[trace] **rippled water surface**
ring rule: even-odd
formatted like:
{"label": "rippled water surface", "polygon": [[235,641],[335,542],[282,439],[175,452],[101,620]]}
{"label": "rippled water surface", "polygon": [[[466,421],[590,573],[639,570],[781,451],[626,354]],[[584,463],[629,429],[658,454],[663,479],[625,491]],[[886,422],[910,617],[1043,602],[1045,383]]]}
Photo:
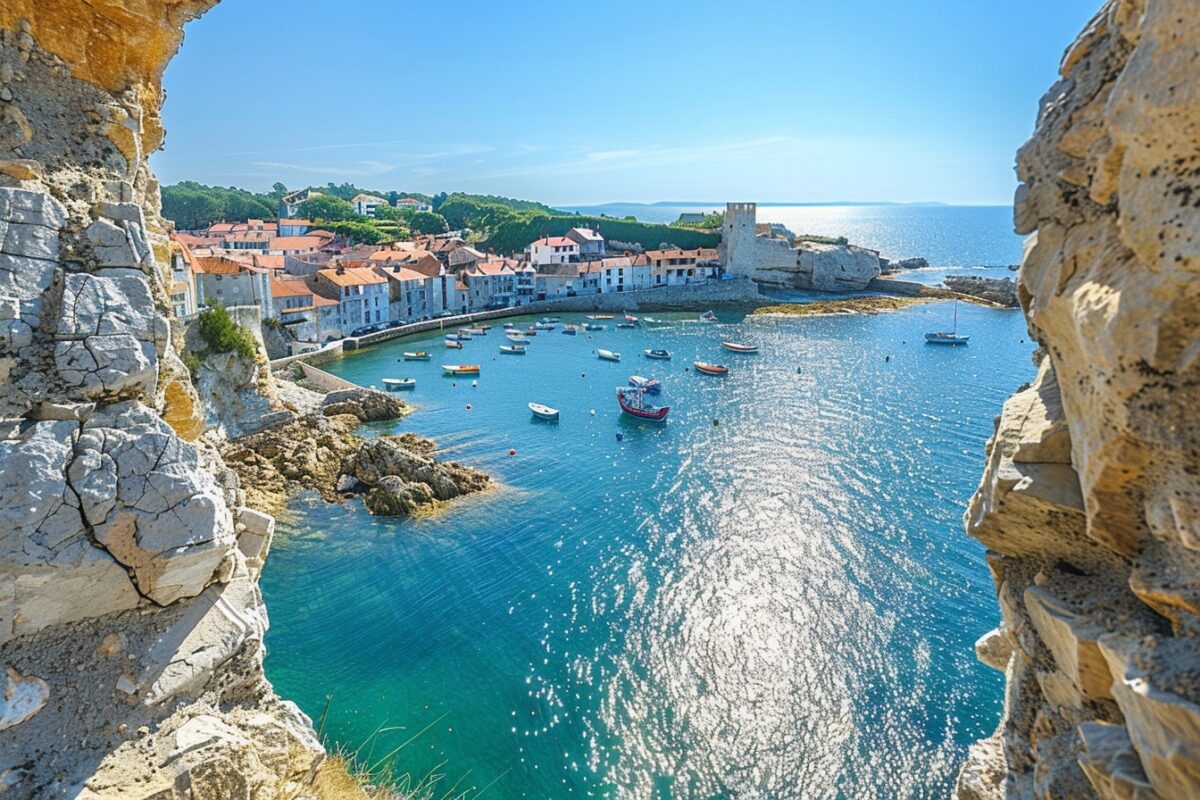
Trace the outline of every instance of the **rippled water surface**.
{"label": "rippled water surface", "polygon": [[[524,357],[499,356],[500,331],[447,352],[436,336],[387,345],[342,359],[329,369],[363,385],[401,374],[417,377],[418,412],[388,430],[413,430],[436,438],[447,456],[491,472],[503,486],[432,518],[403,521],[371,518],[357,502],[338,507],[298,500],[302,521],[282,527],[262,582],[274,624],[268,635],[267,672],[281,693],[318,718],[332,694],[326,730],[333,740],[377,757],[409,740],[398,764],[417,775],[433,768],[492,797],[733,798],[919,798],[946,797],[967,744],[992,731],[1000,712],[1002,676],[975,662],[972,643],[998,620],[981,548],[962,534],[961,515],[981,472],[983,448],[1004,398],[1033,372],[1021,314],[961,305],[958,325],[974,337],[964,349],[926,346],[920,334],[947,324],[951,305],[938,302],[891,314],[784,319],[723,316],[721,325],[703,325],[682,314],[663,330],[609,330],[575,337],[542,332]],[[660,378],[672,410],[666,426],[620,419],[612,390],[634,373]],[[441,376],[438,364],[481,363],[478,385]],[[696,357],[732,365],[727,379],[701,377],[687,368]],[[761,355],[739,356],[721,350],[722,337],[759,343]],[[528,400],[562,409],[558,424],[532,420]],[[433,349],[432,364],[396,363],[401,349]],[[639,356],[645,347],[667,347],[675,360],[655,363]],[[621,365],[596,360],[598,345],[623,352]]]}

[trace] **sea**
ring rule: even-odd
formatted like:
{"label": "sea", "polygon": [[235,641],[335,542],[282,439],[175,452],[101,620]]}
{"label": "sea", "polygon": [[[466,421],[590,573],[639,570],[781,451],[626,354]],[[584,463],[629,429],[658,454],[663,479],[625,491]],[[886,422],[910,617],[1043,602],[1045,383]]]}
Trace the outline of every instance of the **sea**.
{"label": "sea", "polygon": [[[541,798],[944,798],[970,743],[993,732],[1002,711],[1003,675],[975,661],[973,643],[1000,620],[982,546],[964,535],[961,517],[982,473],[985,444],[1004,399],[1035,373],[1021,313],[959,304],[958,330],[972,337],[962,348],[925,345],[922,333],[946,328],[956,309],[945,301],[875,315],[780,317],[718,313],[719,323],[701,323],[694,314],[655,314],[665,325],[579,333],[539,332],[524,356],[500,355],[500,325],[458,350],[445,350],[437,334],[396,341],[344,357],[323,368],[362,385],[379,385],[384,377],[415,376],[414,413],[399,422],[367,425],[364,435],[413,431],[437,440],[440,456],[490,472],[497,486],[415,520],[371,517],[357,499],[335,506],[300,495],[278,529],[261,585],[271,615],[265,670],[279,692],[313,717],[324,739],[378,772],[388,765],[414,785],[435,783],[432,797]],[[1004,214],[972,208],[803,208],[778,210],[778,215],[846,217],[846,228],[796,229],[849,237],[895,256],[923,255],[946,271],[1015,263],[1021,248]],[[634,374],[659,379],[670,413],[664,425],[622,417],[614,392]],[[478,379],[444,377],[440,364],[481,364]],[[729,365],[725,378],[697,374],[695,359]],[[534,419],[529,401],[560,409],[557,423]],[[723,339],[758,344],[757,356],[723,350]],[[432,350],[432,362],[403,362],[402,350]],[[667,348],[671,361],[647,360],[647,348]],[[620,364],[597,359],[597,348],[619,351]]]}

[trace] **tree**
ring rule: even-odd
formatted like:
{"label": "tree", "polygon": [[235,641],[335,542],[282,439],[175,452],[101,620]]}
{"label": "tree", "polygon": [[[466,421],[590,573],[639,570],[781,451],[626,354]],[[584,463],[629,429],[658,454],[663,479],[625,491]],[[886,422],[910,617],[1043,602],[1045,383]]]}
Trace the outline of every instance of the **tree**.
{"label": "tree", "polygon": [[433,196],[431,206],[435,212],[439,210],[442,204],[446,201],[447,197],[446,192],[441,192]]}
{"label": "tree", "polygon": [[288,193],[286,185],[281,182],[275,182],[272,187],[272,194],[282,197]]}
{"label": "tree", "polygon": [[399,210],[391,206],[378,206],[375,212],[374,219],[382,221],[394,221],[400,218]]}
{"label": "tree", "polygon": [[414,214],[409,222],[409,226],[414,233],[423,234],[431,234],[444,233],[448,231],[449,227],[446,219],[439,214],[431,212],[418,212]]}
{"label": "tree", "polygon": [[299,214],[306,219],[334,222],[364,219],[354,212],[354,208],[348,201],[332,195],[321,194],[309,198],[300,205]]}

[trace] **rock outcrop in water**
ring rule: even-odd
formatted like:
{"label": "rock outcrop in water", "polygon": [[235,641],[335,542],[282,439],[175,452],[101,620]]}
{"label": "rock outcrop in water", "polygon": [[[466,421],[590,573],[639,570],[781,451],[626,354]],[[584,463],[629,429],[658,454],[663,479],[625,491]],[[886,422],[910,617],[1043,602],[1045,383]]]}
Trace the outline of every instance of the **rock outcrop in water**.
{"label": "rock outcrop in water", "polygon": [[1017,291],[1037,341],[1038,378],[1006,403],[990,446],[987,469],[967,515],[967,531],[987,545],[1002,612],[1001,626],[978,643],[980,658],[1007,673],[1005,716],[994,737],[975,746],[959,781],[960,798],[1200,798],[1200,375],[1200,13],[1192,0],[1110,0],[1064,56],[1061,81],[1043,98],[1036,133],[1018,157],[1017,229],[1030,234]]}
{"label": "rock outcrop in water", "polygon": [[307,719],[291,704],[277,699],[262,672],[262,640],[267,621],[257,582],[273,531],[273,519],[245,507],[235,477],[202,440],[204,410],[181,361],[165,285],[170,257],[155,182],[145,158],[160,145],[161,72],[181,40],[183,23],[212,6],[213,0],[6,0],[0,6],[0,673],[0,793],[7,798],[288,798],[303,794],[324,755]]}
{"label": "rock outcrop in water", "polygon": [[947,289],[957,293],[979,298],[988,302],[1005,307],[1016,308],[1019,304],[1016,288],[1016,282],[1011,278],[996,279],[976,276],[948,275],[943,282]]}

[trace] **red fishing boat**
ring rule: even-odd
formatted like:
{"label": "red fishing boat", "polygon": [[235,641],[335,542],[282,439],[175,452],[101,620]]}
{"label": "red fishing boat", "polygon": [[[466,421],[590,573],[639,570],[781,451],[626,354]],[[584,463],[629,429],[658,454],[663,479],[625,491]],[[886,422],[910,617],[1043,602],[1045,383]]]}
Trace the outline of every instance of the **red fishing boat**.
{"label": "red fishing boat", "polygon": [[655,422],[665,421],[669,411],[669,406],[657,406],[645,401],[645,389],[630,387],[618,387],[616,391],[618,402],[622,412],[638,419]]}
{"label": "red fishing boat", "polygon": [[694,364],[695,369],[703,374],[714,375],[718,375],[722,376],[727,374],[729,370],[727,366],[706,363],[697,361]]}

